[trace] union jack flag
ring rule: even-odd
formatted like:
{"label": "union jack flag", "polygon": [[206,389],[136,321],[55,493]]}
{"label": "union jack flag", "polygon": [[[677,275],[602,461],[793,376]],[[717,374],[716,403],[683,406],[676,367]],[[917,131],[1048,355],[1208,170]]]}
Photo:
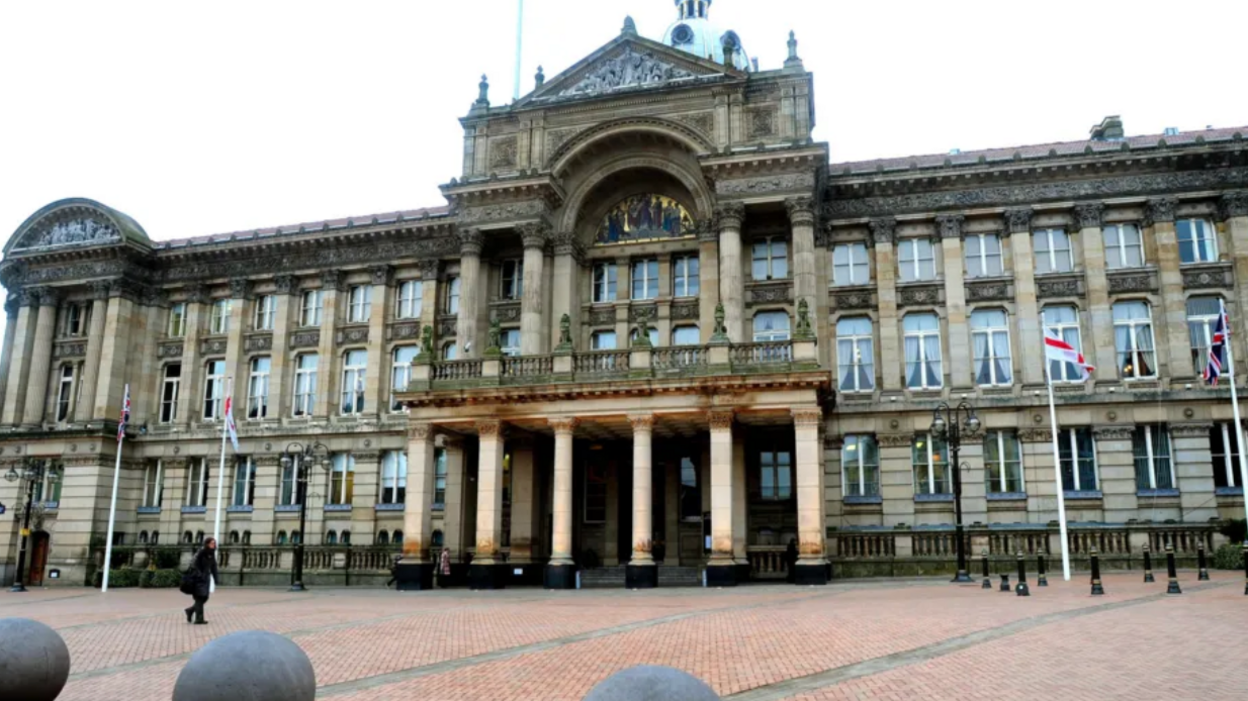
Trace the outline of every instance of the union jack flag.
{"label": "union jack flag", "polygon": [[1221,375],[1225,362],[1225,352],[1226,344],[1230,331],[1228,318],[1223,301],[1219,300],[1219,313],[1213,329],[1208,359],[1203,377],[1208,384],[1216,386]]}
{"label": "union jack flag", "polygon": [[117,438],[119,444],[124,440],[126,428],[130,417],[130,398],[129,385],[125,384],[124,401],[119,422]]}

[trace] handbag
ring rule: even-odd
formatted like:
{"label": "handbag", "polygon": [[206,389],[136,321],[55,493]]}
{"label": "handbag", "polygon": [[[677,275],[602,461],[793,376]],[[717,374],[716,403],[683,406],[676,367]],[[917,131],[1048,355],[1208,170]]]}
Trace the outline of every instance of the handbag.
{"label": "handbag", "polygon": [[182,575],[180,587],[180,591],[185,594],[190,595],[194,594],[200,579],[198,570],[193,567],[186,570]]}

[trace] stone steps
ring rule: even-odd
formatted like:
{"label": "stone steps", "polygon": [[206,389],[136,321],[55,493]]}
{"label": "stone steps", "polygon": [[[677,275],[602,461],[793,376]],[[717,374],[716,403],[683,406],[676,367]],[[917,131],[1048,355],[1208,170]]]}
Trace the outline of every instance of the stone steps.
{"label": "stone steps", "polygon": [[[618,565],[587,570],[580,571],[582,588],[624,588],[626,571],[624,565]],[[697,567],[667,566],[658,566],[658,579],[660,587],[696,587],[702,585],[701,570]]]}

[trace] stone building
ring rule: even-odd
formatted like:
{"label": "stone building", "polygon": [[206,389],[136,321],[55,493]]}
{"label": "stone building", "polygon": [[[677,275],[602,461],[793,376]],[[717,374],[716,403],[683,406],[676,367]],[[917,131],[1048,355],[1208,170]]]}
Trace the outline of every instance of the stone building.
{"label": "stone building", "polygon": [[[293,542],[332,553],[404,550],[404,582],[427,587],[434,555],[448,548],[457,573],[481,588],[521,581],[571,587],[578,569],[646,587],[702,570],[712,585],[785,574],[787,544],[798,543],[797,582],[858,573],[920,572],[948,567],[955,511],[949,450],[928,432],[938,403],[971,402],[985,429],[962,445],[963,508],[974,551],[1056,553],[1056,472],[1060,472],[1077,555],[1094,545],[1129,564],[1143,546],[1212,544],[1210,523],[1243,513],[1227,387],[1206,388],[1198,378],[1219,298],[1238,320],[1248,306],[1248,127],[1125,137],[1121,120],[1108,117],[1084,140],[1030,147],[831,164],[827,145],[813,141],[814,85],[791,34],[783,67],[757,67],[738,36],[709,22],[710,0],[682,0],[662,42],[639,36],[631,20],[603,47],[508,106],[492,106],[484,78],[465,118],[462,172],[443,186],[444,206],[179,240],[152,240],[136,220],[91,199],[60,200],[33,214],[6,243],[0,277],[9,292],[0,381],[0,472],[42,458],[59,479],[36,484],[29,580],[81,584],[100,562],[125,385],[133,405],[121,466],[115,542],[123,549],[197,543],[212,527],[220,493],[225,551],[244,553],[231,567],[288,572]],[[1089,382],[1055,365],[1061,464],[1055,473],[1041,342],[1044,325],[1079,347],[1098,368]],[[240,444],[219,471],[224,402],[231,379]],[[18,553],[18,520],[0,526],[0,566],[11,580]],[[26,499],[20,482],[0,482],[0,499],[12,512]],[[284,452],[318,444],[313,466],[280,459]]]}

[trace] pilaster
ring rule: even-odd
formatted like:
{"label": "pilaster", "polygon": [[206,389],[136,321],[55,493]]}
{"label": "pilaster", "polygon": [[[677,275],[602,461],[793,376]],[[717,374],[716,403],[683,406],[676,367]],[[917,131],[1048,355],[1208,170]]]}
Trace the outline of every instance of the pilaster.
{"label": "pilaster", "polygon": [[[514,442],[511,452],[511,486],[510,549],[508,563],[521,565],[533,563],[536,536],[535,519],[538,504],[535,486],[536,471],[534,446],[530,440]],[[528,271],[526,267],[524,285],[528,284]]]}
{"label": "pilaster", "polygon": [[81,380],[81,389],[73,417],[76,422],[84,423],[96,417],[94,413],[102,347],[104,343],[105,325],[108,306],[108,284],[103,282],[96,282],[91,286],[93,299],[91,317],[89,326],[86,353]]}
{"label": "pilaster", "polygon": [[[1225,226],[1226,239],[1230,242],[1231,256],[1234,266],[1234,278],[1242,283],[1237,286],[1235,299],[1241,312],[1248,311],[1248,285],[1241,281],[1248,281],[1248,192],[1236,192],[1223,195],[1219,204],[1219,215]],[[1248,343],[1242,340],[1236,341],[1236,337],[1243,334],[1232,334],[1234,346],[1233,351],[1236,357],[1248,358]]]}
{"label": "pilaster", "polygon": [[1037,385],[1045,383],[1042,332],[1035,277],[1035,257],[1032,243],[1031,226],[1032,210],[1028,208],[1006,210],[1005,218],[1010,237],[1015,295],[1015,319],[1019,332],[1019,339],[1014,353],[1016,369],[1021,365],[1021,375],[1024,385]]}
{"label": "pilaster", "polygon": [[444,437],[443,444],[447,466],[447,471],[443,510],[443,527],[445,547],[450,550],[452,562],[462,562],[467,543],[465,536],[465,529],[467,486],[465,471],[465,460],[462,442]]}
{"label": "pilaster", "polygon": [[711,444],[710,490],[711,494],[711,554],[708,563],[708,584],[714,571],[717,585],[735,584],[735,562],[733,546],[733,535],[734,490],[738,488],[733,482],[733,413],[729,411],[713,411],[708,413],[708,421],[710,426]]}
{"label": "pilaster", "polygon": [[953,389],[972,387],[971,350],[966,302],[962,231],[964,216],[959,214],[937,216],[937,229],[941,239],[946,306],[946,314],[948,362],[948,382]]}
{"label": "pilaster", "polygon": [[518,226],[523,244],[523,275],[521,309],[521,355],[537,355],[546,352],[549,335],[549,330],[544,320],[545,280],[544,261],[548,236],[545,224],[529,223]]}
{"label": "pilaster", "polygon": [[38,291],[31,288],[25,288],[17,291],[19,305],[15,325],[13,349],[9,363],[8,379],[6,385],[2,423],[11,426],[19,424],[22,419],[33,351],[38,313]]}
{"label": "pilaster", "polygon": [[[184,327],[183,348],[181,363],[181,379],[177,410],[177,426],[185,428],[192,422],[193,418],[202,416],[202,410],[198,405],[198,401],[202,396],[203,369],[200,361],[200,339],[208,311],[207,300],[207,290],[200,284],[189,289],[186,301],[186,318]],[[108,409],[97,406],[97,410],[102,411]]]}
{"label": "pilaster", "polygon": [[898,312],[896,281],[897,273],[894,243],[895,239],[896,220],[891,217],[872,219],[869,224],[874,245],[875,267],[879,315],[878,330],[880,341],[879,355],[876,363],[881,376],[884,391],[900,392],[903,386],[902,379],[903,356],[900,335],[900,320]]}
{"label": "pilaster", "polygon": [[460,290],[459,307],[456,325],[456,340],[460,353],[460,357],[465,359],[480,357],[484,349],[480,347],[477,338],[482,306],[480,300],[483,286],[480,256],[483,244],[483,237],[480,231],[475,229],[464,229],[459,232],[460,245]]}
{"label": "pilaster", "polygon": [[826,529],[826,506],[824,491],[824,480],[823,449],[819,434],[822,423],[822,413],[818,407],[793,408],[795,436],[795,459],[798,514],[799,548],[796,577],[799,584],[821,584],[827,582],[825,549]]}
{"label": "pilaster", "polygon": [[394,270],[389,264],[370,267],[371,285],[371,299],[368,326],[367,367],[365,375],[365,389],[364,412],[365,416],[379,416],[390,411],[388,386],[391,366],[391,359],[386,352],[388,345],[385,340],[386,324],[394,315]]}
{"label": "pilaster", "polygon": [[1106,258],[1102,228],[1104,205],[1099,202],[1077,204],[1073,213],[1082,247],[1084,279],[1087,292],[1088,312],[1083,328],[1086,332],[1084,346],[1086,355],[1094,359],[1097,381],[1110,382],[1118,380],[1118,373],[1112,317],[1109,301],[1106,271]]}
{"label": "pilaster", "polygon": [[1191,523],[1206,523],[1210,520],[1218,517],[1217,502],[1213,477],[1210,435],[1213,423],[1170,423],[1176,485],[1180,491],[1180,501],[1182,520]]}
{"label": "pilaster", "polygon": [[[1157,261],[1160,290],[1162,324],[1155,323],[1158,314],[1154,313],[1154,328],[1158,332],[1159,367],[1163,363],[1168,363],[1168,372],[1159,371],[1159,375],[1167,376],[1174,380],[1194,378],[1195,374],[1190,358],[1190,333],[1187,325],[1186,306],[1174,214],[1177,201],[1172,198],[1157,198],[1148,201],[1148,219],[1152,226],[1157,253]],[[1162,333],[1165,339],[1164,356],[1161,340]]]}
{"label": "pilaster", "polygon": [[342,273],[337,270],[328,270],[321,273],[322,293],[322,314],[318,350],[318,367],[316,395],[313,408],[313,418],[324,423],[332,415],[341,413],[341,398],[338,393],[338,377],[341,370],[341,363],[336,347],[336,328],[338,324],[338,316],[339,298],[343,289]]}
{"label": "pilaster", "polygon": [[720,203],[716,211],[716,219],[719,232],[719,263],[720,299],[725,311],[725,325],[730,340],[735,343],[741,343],[746,341],[744,329],[744,276],[743,271],[741,229],[744,217],[744,205],[737,202]]}
{"label": "pilaster", "polygon": [[288,351],[293,322],[298,316],[298,279],[291,275],[279,275],[275,280],[275,308],[271,347],[270,403],[269,416],[273,418],[291,417],[293,396],[292,388],[294,378]]}
{"label": "pilaster", "polygon": [[434,494],[436,465],[434,451],[434,435],[432,425],[417,422],[409,427],[407,452],[408,468],[408,483],[404,517],[403,555],[420,563],[434,563],[430,548],[432,541],[432,507]]}
{"label": "pilaster", "polygon": [[230,307],[225,358],[227,377],[226,393],[232,393],[234,406],[233,411],[236,422],[247,419],[249,409],[248,400],[249,359],[243,347],[244,333],[248,324],[248,303],[252,298],[252,285],[249,280],[236,278],[230,281]]}
{"label": "pilaster", "polygon": [[504,443],[504,428],[499,420],[483,420],[476,423],[480,444],[479,451],[476,554],[473,565],[495,565],[498,561],[501,546],[502,526],[502,498]]}
{"label": "pilaster", "polygon": [[6,323],[2,349],[0,349],[0,413],[2,413],[12,361],[16,331],[16,326],[19,307],[17,299],[11,296],[5,302]]}
{"label": "pilaster", "polygon": [[60,299],[55,291],[49,288],[42,288],[39,294],[39,305],[35,330],[35,337],[31,354],[30,373],[22,417],[22,426],[26,428],[36,428],[41,426],[43,422],[47,399],[51,361],[52,343],[54,335],[57,305]]}

